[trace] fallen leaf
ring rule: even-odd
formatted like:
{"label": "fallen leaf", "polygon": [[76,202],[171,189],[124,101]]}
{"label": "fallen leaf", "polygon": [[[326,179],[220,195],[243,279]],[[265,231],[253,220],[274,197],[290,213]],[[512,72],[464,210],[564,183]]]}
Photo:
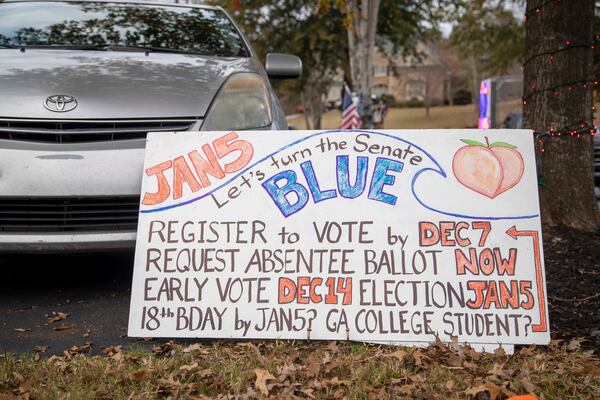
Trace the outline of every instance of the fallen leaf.
{"label": "fallen leaf", "polygon": [[152,352],[157,355],[169,357],[175,354],[174,345],[174,341],[170,341],[153,347]]}
{"label": "fallen leaf", "polygon": [[[180,382],[174,379],[173,374],[169,374],[168,378],[159,378],[158,382],[162,387],[164,389],[172,394],[176,394],[178,398],[189,398],[185,393],[190,393],[193,385]],[[174,398],[174,396],[169,396],[169,398]]]}
{"label": "fallen leaf", "polygon": [[416,385],[412,384],[406,384],[408,385],[403,385],[399,390],[401,394],[408,395],[412,393],[412,392],[416,387]]}
{"label": "fallen leaf", "polygon": [[329,374],[332,370],[339,367],[340,366],[340,362],[339,359],[337,359],[333,361],[326,364],[325,367],[325,373]]}
{"label": "fallen leaf", "polygon": [[322,360],[321,358],[321,363],[325,365],[329,363],[331,361],[331,357],[330,353],[324,353]]}
{"label": "fallen leaf", "polygon": [[388,355],[391,357],[394,357],[398,359],[398,360],[402,362],[406,357],[408,354],[408,352],[404,350],[396,350],[396,351]]}
{"label": "fallen leaf", "polygon": [[412,354],[415,360],[415,364],[418,366],[424,366],[424,361],[428,361],[430,359],[419,349],[415,349]]}
{"label": "fallen leaf", "polygon": [[254,343],[248,342],[244,342],[242,343],[238,343],[237,346],[248,348],[252,350],[256,355],[262,364],[263,363],[267,362],[266,358],[263,356],[260,350]]}
{"label": "fallen leaf", "polygon": [[308,371],[306,375],[309,377],[315,377],[319,374],[320,368],[320,364],[316,357],[312,354],[308,356],[308,362],[306,367],[307,371]]}
{"label": "fallen leaf", "polygon": [[18,383],[22,383],[24,380],[24,376],[19,373],[15,371],[15,372],[11,373],[13,374],[13,376],[17,382]]}
{"label": "fallen leaf", "polygon": [[488,372],[488,375],[497,376],[505,378],[509,378],[510,374],[507,370],[504,369],[504,364],[502,364],[494,363],[492,370]]}
{"label": "fallen leaf", "polygon": [[189,371],[193,370],[198,368],[198,363],[196,362],[192,363],[194,364],[184,365],[180,366],[179,368],[180,370]]}
{"label": "fallen leaf", "polygon": [[472,360],[477,361],[479,361],[481,357],[481,353],[478,352],[471,347],[470,346],[466,346],[461,348],[465,349],[464,350],[465,354],[469,356]]}
{"label": "fallen leaf", "polygon": [[279,368],[277,380],[281,382],[285,381],[288,377],[293,375],[296,371],[298,369],[295,364],[291,364],[289,365],[287,364]]}
{"label": "fallen leaf", "polygon": [[506,356],[506,352],[502,346],[499,346],[494,352],[495,355],[499,357],[504,357]]}
{"label": "fallen leaf", "polygon": [[489,393],[489,399],[492,400],[500,399],[502,394],[506,394],[510,395],[513,392],[507,391],[504,386],[494,384],[490,382],[485,382],[481,384],[466,390],[465,394],[473,396],[477,396],[480,393],[486,391]]}
{"label": "fallen leaf", "polygon": [[27,328],[15,328],[14,331],[21,332],[26,332],[31,331],[31,329]]}
{"label": "fallen leaf", "polygon": [[408,378],[412,383],[423,383],[427,380],[426,379],[423,375],[419,374],[412,374],[414,375],[409,375]]}
{"label": "fallen leaf", "polygon": [[129,378],[131,381],[138,382],[144,380],[148,375],[148,370],[144,368],[142,368],[138,370],[129,374]]}
{"label": "fallen leaf", "polygon": [[342,385],[347,386],[351,386],[352,382],[348,380],[338,380],[340,379],[336,376],[329,380],[324,381],[327,385],[336,386]]}
{"label": "fallen leaf", "polygon": [[53,312],[52,315],[53,316],[47,317],[47,320],[48,324],[52,324],[54,322],[62,320],[67,318],[69,314],[60,312]]}
{"label": "fallen leaf", "polygon": [[91,330],[89,329],[87,329],[85,333],[81,336],[85,338],[90,337],[91,333]]}
{"label": "fallen leaf", "polygon": [[206,347],[203,345],[199,343],[195,343],[193,344],[183,348],[182,352],[187,353],[195,351],[201,351],[206,350]]}
{"label": "fallen leaf", "polygon": [[454,386],[454,381],[452,380],[448,380],[445,385],[445,388],[449,390],[453,390],[452,389]]}
{"label": "fallen leaf", "polygon": [[331,352],[335,354],[336,353],[340,350],[339,349],[336,341],[333,341],[328,344],[327,349]]}
{"label": "fallen leaf", "polygon": [[70,349],[62,351],[65,357],[65,358],[69,358],[77,354],[88,353],[91,349],[91,342],[87,342],[86,344],[82,345],[73,345]]}
{"label": "fallen leaf", "polygon": [[462,357],[457,354],[451,354],[448,358],[447,363],[449,366],[454,367],[462,367],[463,359],[463,357]]}
{"label": "fallen leaf", "polygon": [[264,394],[262,395],[268,396],[269,392],[266,383],[268,380],[272,380],[276,378],[267,371],[268,370],[259,369],[255,369],[254,371],[256,375],[255,387],[260,390],[260,392]]}
{"label": "fallen leaf", "polygon": [[103,353],[108,357],[114,360],[119,361],[123,359],[122,346],[123,345],[120,345],[116,346],[109,346],[102,349]]}
{"label": "fallen leaf", "polygon": [[523,386],[527,392],[531,393],[535,393],[534,392],[536,388],[534,384],[528,379],[530,378],[524,377],[526,378],[522,378],[520,382]]}
{"label": "fallen leaf", "polygon": [[[600,377],[600,364],[592,362],[591,363],[587,363],[582,372],[587,375],[593,375],[597,377]],[[562,368],[562,365],[559,366]],[[561,372],[564,372],[564,368],[563,371]]]}
{"label": "fallen leaf", "polygon": [[30,389],[28,387],[20,386],[16,389],[13,389],[13,394],[17,397],[11,397],[9,398],[14,398],[20,400],[28,400],[32,399],[32,397],[30,393]]}
{"label": "fallen leaf", "polygon": [[63,323],[61,323],[53,327],[53,330],[58,331],[68,330],[74,328],[72,327],[74,326]]}
{"label": "fallen leaf", "polygon": [[40,345],[36,345],[35,347],[34,345],[34,351],[40,353],[46,352],[49,346]]}
{"label": "fallen leaf", "polygon": [[570,341],[567,346],[567,350],[572,351],[576,351],[580,349],[582,340],[580,339],[574,339]]}

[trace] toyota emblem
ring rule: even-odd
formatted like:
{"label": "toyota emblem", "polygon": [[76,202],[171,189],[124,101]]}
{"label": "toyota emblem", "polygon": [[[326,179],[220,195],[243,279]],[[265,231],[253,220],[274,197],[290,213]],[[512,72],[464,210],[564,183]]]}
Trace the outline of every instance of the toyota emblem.
{"label": "toyota emblem", "polygon": [[78,104],[76,99],[72,96],[68,95],[54,95],[47,97],[44,103],[45,108],[53,112],[67,112],[72,110],[76,108]]}

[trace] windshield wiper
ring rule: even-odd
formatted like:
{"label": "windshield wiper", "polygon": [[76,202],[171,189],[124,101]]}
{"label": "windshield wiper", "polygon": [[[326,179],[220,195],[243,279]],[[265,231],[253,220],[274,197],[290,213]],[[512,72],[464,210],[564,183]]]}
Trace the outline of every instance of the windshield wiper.
{"label": "windshield wiper", "polygon": [[93,45],[56,45],[52,44],[48,45],[40,45],[37,44],[33,45],[9,45],[5,47],[8,48],[41,49],[56,49],[63,50],[61,49],[76,50],[102,50],[103,46]]}
{"label": "windshield wiper", "polygon": [[126,45],[107,45],[103,47],[104,50],[127,51],[144,51],[161,53],[172,53],[185,54],[206,55],[210,55],[198,51],[179,49],[160,47],[141,45],[130,46]]}
{"label": "windshield wiper", "polygon": [[204,55],[211,55],[204,52],[189,50],[160,47],[141,45],[118,45],[114,44],[98,45],[72,45],[51,44],[47,45],[0,45],[0,48],[6,48],[45,49],[69,50],[92,51],[130,51],[145,52],[168,53]]}

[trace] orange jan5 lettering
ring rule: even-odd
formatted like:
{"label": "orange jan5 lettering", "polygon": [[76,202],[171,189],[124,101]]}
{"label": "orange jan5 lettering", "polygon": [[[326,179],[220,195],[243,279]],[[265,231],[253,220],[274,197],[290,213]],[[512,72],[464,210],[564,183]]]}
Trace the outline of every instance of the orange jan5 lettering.
{"label": "orange jan5 lettering", "polygon": [[[197,150],[190,151],[187,155],[181,155],[150,167],[145,170],[146,175],[156,177],[156,190],[152,192],[146,192],[143,197],[142,204],[151,206],[162,203],[170,198],[175,199],[181,198],[186,187],[193,193],[210,186],[212,182],[209,176],[218,180],[223,179],[228,174],[236,173],[250,163],[254,154],[254,148],[250,142],[240,139],[236,132],[231,132],[216,139],[210,144],[205,144],[201,147],[203,155]],[[228,162],[222,163],[232,153],[238,153],[236,158]]]}

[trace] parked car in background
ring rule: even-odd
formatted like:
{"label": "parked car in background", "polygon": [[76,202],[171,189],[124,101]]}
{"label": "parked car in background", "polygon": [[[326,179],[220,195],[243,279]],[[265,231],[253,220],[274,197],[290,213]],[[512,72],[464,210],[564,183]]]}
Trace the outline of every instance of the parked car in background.
{"label": "parked car in background", "polygon": [[298,57],[282,54],[268,54],[264,68],[246,39],[223,9],[209,6],[117,1],[38,1],[10,0],[0,2],[0,251],[103,250],[134,247],[146,134],[150,131],[191,131],[261,129],[288,129],[285,117],[268,79],[299,77],[302,67]]}
{"label": "parked car in background", "polygon": [[522,113],[520,112],[512,112],[507,114],[503,122],[501,127],[507,129],[521,129],[523,125],[522,122]]}

